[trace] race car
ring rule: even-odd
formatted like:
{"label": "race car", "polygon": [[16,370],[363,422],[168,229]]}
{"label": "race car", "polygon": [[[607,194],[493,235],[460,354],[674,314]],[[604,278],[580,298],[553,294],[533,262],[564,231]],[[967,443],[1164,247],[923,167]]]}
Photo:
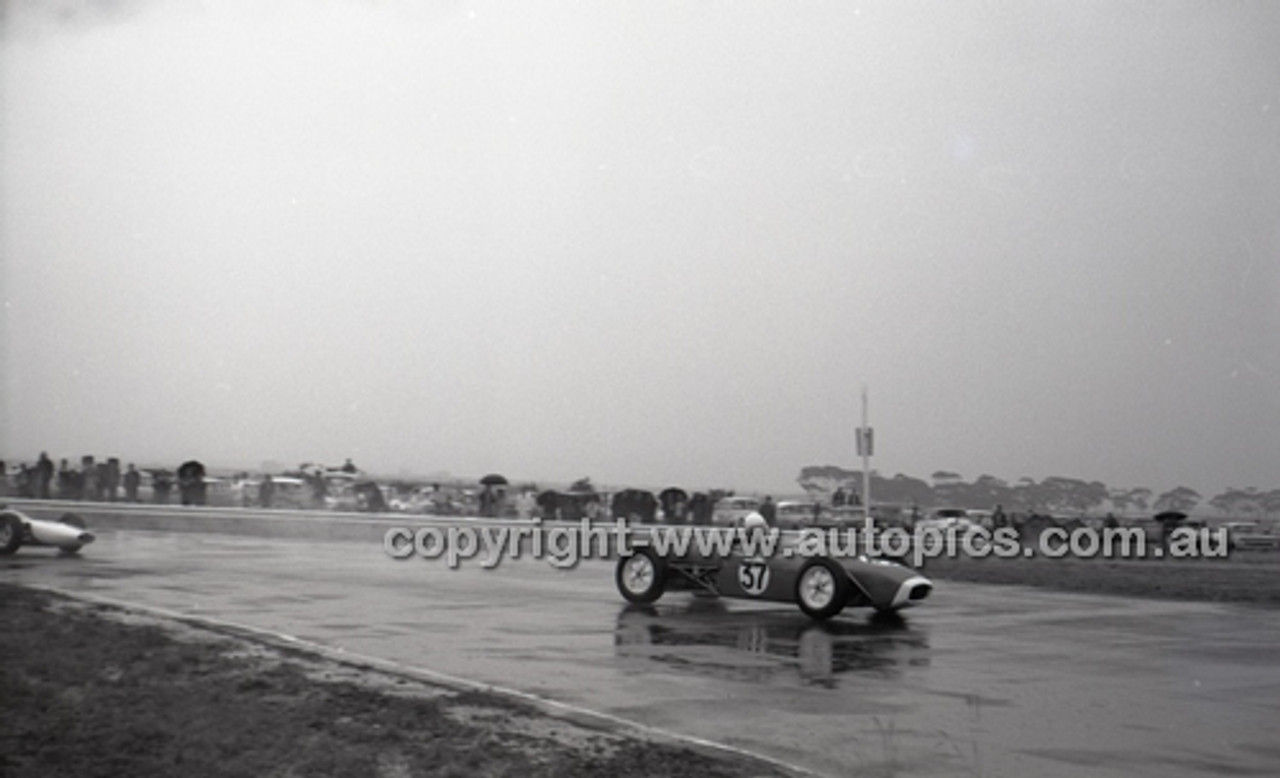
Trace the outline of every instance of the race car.
{"label": "race car", "polygon": [[57,520],[35,519],[15,509],[0,504],[0,555],[11,555],[22,545],[55,547],[65,554],[74,554],[87,544],[93,542],[95,536],[88,531],[82,518],[74,513],[67,513]]}
{"label": "race car", "polygon": [[893,561],[863,557],[839,557],[802,553],[795,533],[783,532],[773,554],[744,554],[740,545],[728,553],[708,554],[694,547],[679,555],[661,555],[647,539],[638,535],[633,546],[620,555],[614,576],[620,594],[631,603],[655,603],[667,589],[695,590],[716,596],[794,603],[810,618],[821,621],[834,617],[847,607],[870,607],[882,612],[892,612],[915,605],[929,596],[934,584],[911,568]]}

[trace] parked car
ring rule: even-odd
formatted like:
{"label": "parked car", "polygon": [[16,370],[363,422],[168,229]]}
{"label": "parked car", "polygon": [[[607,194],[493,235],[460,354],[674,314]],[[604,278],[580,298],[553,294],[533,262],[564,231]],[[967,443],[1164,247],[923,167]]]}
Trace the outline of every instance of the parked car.
{"label": "parked car", "polygon": [[819,503],[811,501],[784,500],[777,503],[775,525],[782,529],[799,529],[807,527],[818,526],[826,509]]}
{"label": "parked car", "polygon": [[1257,522],[1243,521],[1231,521],[1223,524],[1228,536],[1229,546],[1231,550],[1265,549],[1280,549],[1280,535],[1263,531]]}
{"label": "parked car", "polygon": [[740,526],[744,518],[751,513],[758,512],[762,502],[759,498],[748,496],[728,496],[717,501],[713,509],[711,523],[716,526]]}

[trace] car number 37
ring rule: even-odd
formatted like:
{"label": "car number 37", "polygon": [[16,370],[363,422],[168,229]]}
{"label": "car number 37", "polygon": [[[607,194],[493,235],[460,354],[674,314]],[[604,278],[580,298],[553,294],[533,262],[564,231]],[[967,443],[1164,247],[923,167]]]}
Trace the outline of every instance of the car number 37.
{"label": "car number 37", "polygon": [[766,562],[761,559],[751,559],[742,561],[738,571],[738,581],[745,594],[752,596],[761,596],[767,589],[770,577],[770,571]]}

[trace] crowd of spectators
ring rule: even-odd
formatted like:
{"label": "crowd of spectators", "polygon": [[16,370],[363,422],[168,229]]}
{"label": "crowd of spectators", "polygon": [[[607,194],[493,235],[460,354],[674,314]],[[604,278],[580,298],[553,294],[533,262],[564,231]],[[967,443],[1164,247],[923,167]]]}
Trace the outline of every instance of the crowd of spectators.
{"label": "crowd of spectators", "polygon": [[[132,462],[122,469],[120,460],[114,456],[100,461],[93,455],[82,456],[77,467],[64,457],[56,466],[46,452],[41,452],[34,464],[24,462],[12,467],[0,460],[0,494],[35,499],[48,499],[138,502],[143,475]],[[150,480],[156,493],[167,496],[173,485],[172,474],[167,471],[150,471]]]}

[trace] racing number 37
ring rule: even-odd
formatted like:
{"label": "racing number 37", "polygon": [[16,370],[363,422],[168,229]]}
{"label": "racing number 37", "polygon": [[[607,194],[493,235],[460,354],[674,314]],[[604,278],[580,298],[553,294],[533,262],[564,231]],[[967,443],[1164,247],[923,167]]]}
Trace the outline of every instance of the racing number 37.
{"label": "racing number 37", "polygon": [[770,576],[767,564],[762,560],[743,560],[738,572],[739,583],[746,594],[756,596],[763,594],[768,584]]}

